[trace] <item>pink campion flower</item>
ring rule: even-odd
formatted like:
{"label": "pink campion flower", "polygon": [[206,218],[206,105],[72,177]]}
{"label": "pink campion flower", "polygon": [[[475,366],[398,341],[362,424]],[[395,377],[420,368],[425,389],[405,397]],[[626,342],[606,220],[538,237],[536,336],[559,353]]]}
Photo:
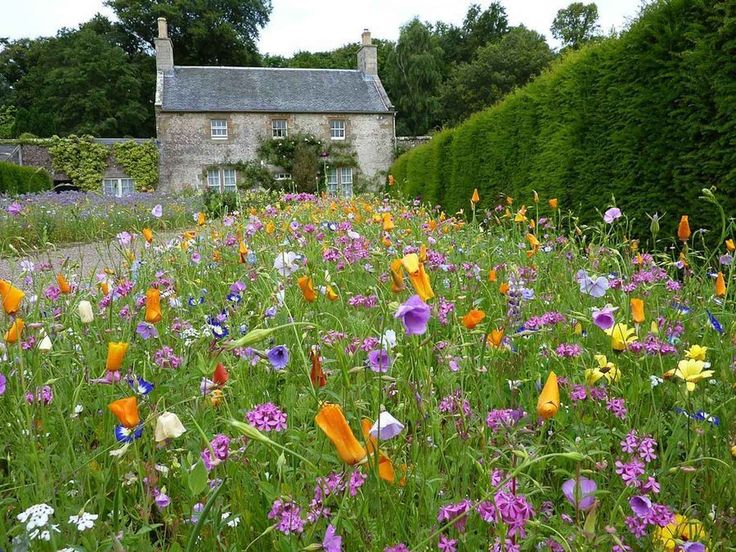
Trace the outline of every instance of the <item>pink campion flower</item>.
{"label": "pink campion flower", "polygon": [[246,417],[249,423],[257,429],[261,431],[271,431],[280,432],[286,430],[287,426],[287,415],[273,403],[269,402],[255,406],[254,408],[247,412]]}
{"label": "pink campion flower", "polygon": [[7,379],[5,375],[1,373],[0,374],[0,396],[4,395],[6,391]]}
{"label": "pink campion flower", "polygon": [[628,463],[624,463],[619,460],[615,461],[616,472],[621,478],[626,486],[633,487],[638,487],[639,483],[638,478],[645,473],[644,464],[639,459],[635,458]]}
{"label": "pink campion flower", "polygon": [[326,552],[342,552],[342,537],[336,534],[336,531],[332,524],[329,524],[325,533],[322,543],[322,549]]}
{"label": "pink campion flower", "polygon": [[622,216],[622,212],[619,208],[613,207],[606,210],[603,217],[604,221],[608,224],[612,224],[616,220]]}
{"label": "pink campion flower", "polygon": [[442,552],[456,552],[457,548],[457,540],[451,539],[443,534],[439,536],[438,549]]}
{"label": "pink campion flower", "polygon": [[467,513],[472,510],[472,501],[465,499],[460,502],[441,506],[439,510],[437,519],[439,522],[452,521],[454,526],[458,531],[463,532],[467,523],[468,519]]}
{"label": "pink campion flower", "polygon": [[348,485],[348,489],[349,493],[352,497],[356,496],[359,488],[364,484],[367,479],[367,475],[363,474],[360,470],[355,470],[351,475]]}

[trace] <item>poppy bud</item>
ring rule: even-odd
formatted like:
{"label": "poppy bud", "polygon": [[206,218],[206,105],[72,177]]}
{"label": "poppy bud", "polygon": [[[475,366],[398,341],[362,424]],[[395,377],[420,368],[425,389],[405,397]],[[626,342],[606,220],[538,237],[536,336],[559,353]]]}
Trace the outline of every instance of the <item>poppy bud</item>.
{"label": "poppy bud", "polygon": [[226,384],[229,379],[229,374],[226,368],[222,363],[218,363],[216,366],[213,374],[212,381],[218,385],[222,386]]}
{"label": "poppy bud", "polygon": [[86,300],[82,300],[78,305],[78,312],[80,319],[83,324],[87,324],[91,323],[94,319],[94,315],[92,307],[90,302]]}
{"label": "poppy bud", "polygon": [[537,410],[538,415],[545,420],[549,420],[557,414],[560,406],[559,390],[557,377],[554,371],[550,371],[550,372],[544,387],[538,399]]}

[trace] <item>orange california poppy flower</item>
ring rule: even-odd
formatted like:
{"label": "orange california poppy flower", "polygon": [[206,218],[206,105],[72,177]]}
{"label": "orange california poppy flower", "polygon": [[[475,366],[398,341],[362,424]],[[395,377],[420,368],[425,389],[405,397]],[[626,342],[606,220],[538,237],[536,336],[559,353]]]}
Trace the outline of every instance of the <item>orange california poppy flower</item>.
{"label": "orange california poppy flower", "polygon": [[480,201],[479,193],[477,188],[475,188],[472,195],[471,200],[474,206],[476,204]]}
{"label": "orange california poppy flower", "polygon": [[736,250],[736,244],[733,239],[729,239],[725,241],[725,243],[726,247],[729,252],[735,252]]}
{"label": "orange california poppy flower", "polygon": [[20,318],[15,318],[13,323],[4,336],[4,340],[9,344],[14,344],[20,339],[22,331],[25,325],[24,321]]}
{"label": "orange california poppy flower", "polygon": [[330,301],[334,301],[338,300],[339,296],[338,295],[330,285],[327,285],[325,289],[325,294],[326,298]]}
{"label": "orange california poppy flower", "polygon": [[307,276],[303,276],[298,279],[298,284],[302,292],[304,299],[309,302],[313,302],[317,299],[317,295],[314,289],[311,277]]}
{"label": "orange california poppy flower", "polygon": [[224,364],[218,363],[215,368],[213,372],[212,381],[216,384],[222,386],[226,384],[229,379],[229,374],[227,369]]}
{"label": "orange california poppy flower", "polygon": [[367,453],[365,448],[361,445],[355,437],[339,405],[329,403],[325,403],[320,409],[318,413],[315,417],[315,421],[317,425],[326,435],[331,441],[335,447],[342,461],[349,465],[354,465],[363,462],[366,458]]}
{"label": "orange california poppy flower", "polygon": [[140,419],[138,411],[137,399],[134,395],[126,398],[120,399],[113,402],[108,405],[108,409],[116,416],[121,425],[129,429],[135,428],[140,423]]}
{"label": "orange california poppy flower", "polygon": [[560,406],[559,390],[557,377],[554,371],[550,371],[549,375],[540,395],[537,404],[537,412],[539,416],[545,420],[549,420],[557,414]]}
{"label": "orange california poppy flower", "polygon": [[497,281],[497,273],[495,269],[490,269],[489,271],[488,278],[489,282],[491,282],[493,283]]}
{"label": "orange california poppy flower", "polygon": [[311,363],[310,380],[313,386],[319,388],[324,387],[327,382],[327,377],[322,368],[321,359],[319,349],[317,346],[311,346],[309,355]]}
{"label": "orange california poppy flower", "polygon": [[240,264],[245,264],[247,259],[247,257],[248,249],[246,245],[242,240],[239,245],[239,260]]}
{"label": "orange california poppy flower", "polygon": [[71,286],[63,275],[62,273],[57,273],[56,278],[59,289],[62,294],[67,294],[71,293]]}
{"label": "orange california poppy flower", "polygon": [[109,283],[105,281],[99,283],[100,290],[103,295],[106,296],[109,294],[110,290]]}
{"label": "orange california poppy flower", "polygon": [[401,261],[403,267],[407,272],[409,279],[413,286],[417,294],[425,302],[435,296],[431,286],[431,283],[422,263],[421,263],[417,254],[413,253],[404,256]]}
{"label": "orange california poppy flower", "polygon": [[150,244],[153,240],[153,233],[152,229],[148,228],[143,228],[142,230],[142,234],[146,242]]}
{"label": "orange california poppy flower", "polygon": [[556,198],[552,198],[548,201],[550,208],[555,209],[559,208],[558,207],[558,199]]}
{"label": "orange california poppy flower", "polygon": [[434,219],[430,219],[427,223],[427,227],[430,232],[433,232],[437,227],[437,223]]}
{"label": "orange california poppy flower", "polygon": [[391,286],[391,291],[394,293],[398,293],[404,290],[405,286],[403,276],[403,267],[401,259],[396,259],[391,262],[390,269],[392,283]]}
{"label": "orange california poppy flower", "polygon": [[504,282],[499,285],[499,291],[502,295],[506,295],[508,292],[510,288],[509,284],[510,283]]}
{"label": "orange california poppy flower", "polygon": [[206,218],[205,213],[200,211],[197,216],[197,222],[199,226],[203,226],[205,224],[206,220]]}
{"label": "orange california poppy flower", "polygon": [[129,345],[127,342],[108,342],[108,351],[106,365],[106,369],[109,371],[118,371],[121,367]]}
{"label": "orange california poppy flower", "polygon": [[427,260],[427,256],[428,250],[425,244],[421,244],[418,255],[420,263],[424,264]]}
{"label": "orange california poppy flower", "polygon": [[3,308],[6,314],[14,314],[19,310],[20,304],[26,293],[12,285],[9,281],[0,279],[0,296],[2,299]]}
{"label": "orange california poppy flower", "polygon": [[388,231],[392,230],[396,227],[395,226],[392,214],[390,213],[384,213],[382,218],[383,230],[387,232]]}
{"label": "orange california poppy flower", "polygon": [[691,232],[689,224],[688,215],[682,215],[681,219],[678,226],[677,235],[681,242],[686,242],[691,235]]}
{"label": "orange california poppy flower", "polygon": [[390,483],[394,483],[395,479],[395,473],[391,459],[377,446],[377,441],[370,433],[373,423],[369,418],[361,418],[361,426],[363,437],[369,458],[368,465],[370,466],[374,458],[377,450],[379,456],[378,463],[379,477],[384,480]]}
{"label": "orange california poppy flower", "polygon": [[145,321],[154,324],[162,320],[162,314],[160,302],[160,290],[156,288],[148,288],[146,293],[145,308]]}
{"label": "orange california poppy flower", "polygon": [[468,329],[474,329],[486,316],[485,312],[481,310],[475,309],[471,309],[468,313],[461,317],[462,324]]}
{"label": "orange california poppy flower", "polygon": [[493,330],[488,334],[487,339],[487,343],[495,348],[499,348],[502,344],[505,333],[504,328],[498,328]]}
{"label": "orange california poppy flower", "polygon": [[632,298],[630,301],[631,312],[633,321],[638,324],[642,324],[646,320],[645,313],[645,304],[643,300],[638,298]]}
{"label": "orange california poppy flower", "polygon": [[715,283],[715,295],[718,297],[725,297],[726,293],[726,287],[725,280],[723,272],[718,272],[718,274]]}
{"label": "orange california poppy flower", "polygon": [[393,175],[389,175],[388,178],[388,185],[390,186],[394,186],[395,182],[395,178]]}
{"label": "orange california poppy flower", "polygon": [[382,244],[387,248],[391,247],[392,243],[392,242],[388,236],[389,235],[384,235],[382,239]]}
{"label": "orange california poppy flower", "polygon": [[271,233],[272,235],[275,230],[275,224],[271,221],[269,221],[266,225],[265,227],[266,233],[270,235]]}

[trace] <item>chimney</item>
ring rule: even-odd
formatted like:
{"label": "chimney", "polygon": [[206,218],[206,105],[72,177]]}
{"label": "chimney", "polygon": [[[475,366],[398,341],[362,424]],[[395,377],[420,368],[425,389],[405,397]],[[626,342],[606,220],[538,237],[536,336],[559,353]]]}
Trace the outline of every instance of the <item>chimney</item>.
{"label": "chimney", "polygon": [[372,42],[371,35],[368,29],[364,29],[362,35],[361,46],[358,55],[358,69],[365,74],[373,76],[378,76],[378,71],[377,48]]}
{"label": "chimney", "polygon": [[165,71],[172,70],[174,66],[173,48],[172,43],[168,35],[168,26],[165,18],[159,17],[157,21],[158,25],[158,36],[155,40],[156,60],[156,65],[157,71]]}

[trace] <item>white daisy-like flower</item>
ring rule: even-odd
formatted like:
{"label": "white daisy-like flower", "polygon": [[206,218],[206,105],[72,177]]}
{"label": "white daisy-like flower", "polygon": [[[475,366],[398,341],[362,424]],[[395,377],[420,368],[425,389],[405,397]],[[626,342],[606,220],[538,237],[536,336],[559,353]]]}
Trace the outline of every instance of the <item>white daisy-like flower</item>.
{"label": "white daisy-like flower", "polygon": [[235,516],[231,517],[231,512],[224,512],[221,517],[222,521],[226,523],[229,527],[235,527],[239,525],[240,521],[240,516]]}
{"label": "white daisy-like flower", "polygon": [[17,516],[18,521],[26,524],[26,530],[30,532],[38,528],[43,527],[48,524],[50,518],[54,511],[52,507],[44,503],[40,503],[32,506]]}
{"label": "white daisy-like flower", "polygon": [[82,532],[88,529],[92,529],[98,517],[98,514],[93,514],[86,512],[81,512],[80,515],[73,515],[69,517],[68,523],[71,524],[76,525],[78,531]]}

